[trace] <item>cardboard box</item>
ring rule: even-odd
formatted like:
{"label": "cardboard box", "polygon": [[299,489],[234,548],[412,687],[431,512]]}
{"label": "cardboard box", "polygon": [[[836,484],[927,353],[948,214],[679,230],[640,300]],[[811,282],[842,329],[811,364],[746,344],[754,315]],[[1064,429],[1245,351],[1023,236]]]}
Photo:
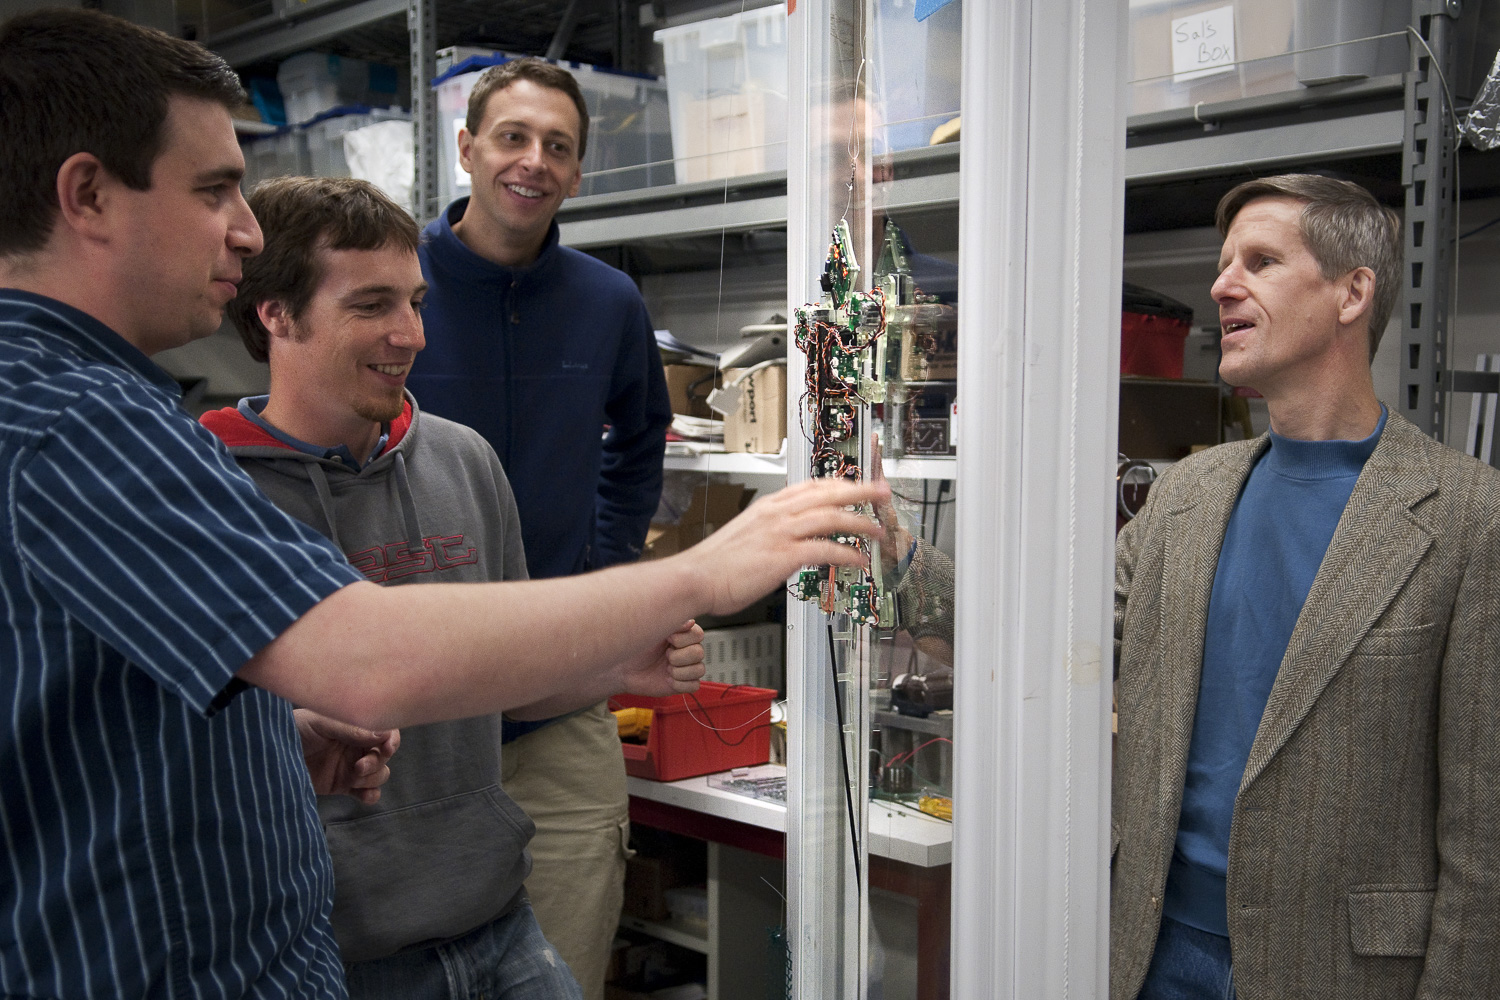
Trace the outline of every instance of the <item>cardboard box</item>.
{"label": "cardboard box", "polygon": [[738,484],[711,483],[698,486],[687,509],[677,524],[651,524],[642,556],[643,560],[666,557],[694,545],[743,510],[753,497],[755,491]]}
{"label": "cardboard box", "polygon": [[[738,383],[741,393],[738,410],[724,419],[724,443],[726,451],[771,454],[780,453],[787,431],[786,381],[787,370],[784,365],[776,364],[758,371]],[[732,369],[725,373],[725,385],[733,384],[742,375],[742,370]]]}
{"label": "cardboard box", "polygon": [[715,369],[709,366],[688,364],[669,364],[664,366],[672,413],[708,419],[716,419],[718,415],[709,409],[706,403],[707,396],[719,383]]}
{"label": "cardboard box", "polygon": [[[1300,89],[1291,53],[1296,4],[1292,0],[1148,0],[1132,5],[1129,13],[1130,55],[1129,115]],[[1199,20],[1225,10],[1232,9],[1233,33],[1233,57],[1239,63],[1231,68],[1174,74],[1173,41],[1182,32],[1196,27]],[[1286,54],[1284,59],[1269,58]]]}
{"label": "cardboard box", "polygon": [[623,909],[626,913],[646,920],[659,921],[667,919],[669,912],[665,895],[667,890],[680,884],[681,876],[666,858],[638,856],[627,859],[624,886]]}

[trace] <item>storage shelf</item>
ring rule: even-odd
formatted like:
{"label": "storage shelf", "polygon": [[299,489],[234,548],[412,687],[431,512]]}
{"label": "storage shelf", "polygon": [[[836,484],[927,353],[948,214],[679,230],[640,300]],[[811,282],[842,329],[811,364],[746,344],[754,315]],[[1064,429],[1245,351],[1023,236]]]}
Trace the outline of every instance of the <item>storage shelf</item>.
{"label": "storage shelf", "polygon": [[[357,0],[351,3],[317,0],[296,11],[273,12],[264,0],[230,0],[215,21],[241,21],[229,24],[210,23],[204,30],[203,42],[237,68],[268,62],[304,49],[325,49],[398,66],[409,63],[408,0]],[[536,0],[439,0],[436,4],[436,49],[503,33],[514,51],[544,51],[556,30],[564,2],[554,10]],[[586,5],[576,15],[566,58],[595,64],[612,50],[615,15],[599,5]]]}
{"label": "storage shelf", "polygon": [[[869,851],[876,855],[924,868],[946,865],[952,863],[952,825],[944,821],[882,802],[871,802],[869,806]],[[785,833],[788,809],[784,805],[754,799],[711,787],[706,776],[664,783],[631,776],[626,779],[629,795]]]}
{"label": "storage shelf", "polygon": [[[1124,178],[1128,186],[1153,185],[1313,162],[1398,154],[1404,138],[1404,113],[1400,106],[1401,76],[1212,104],[1190,109],[1136,116],[1128,120]],[[557,214],[563,243],[582,249],[686,238],[712,233],[784,228],[787,218],[785,171],[570,199]],[[957,206],[961,142],[899,152],[887,158],[894,178],[871,188],[876,210],[908,211]]]}
{"label": "storage shelf", "polygon": [[716,472],[785,476],[787,469],[785,456],[744,453],[712,453],[695,456],[681,456],[667,455],[664,459],[664,468],[677,471]]}
{"label": "storage shelf", "polygon": [[[717,180],[671,185],[569,199],[557,213],[561,242],[577,248],[591,248],[690,237],[713,233],[785,228],[787,215],[786,176],[785,170]],[[894,179],[877,186],[878,209],[893,211],[907,211],[957,205],[959,189],[960,142],[893,153],[888,160]]]}
{"label": "storage shelf", "polygon": [[957,480],[957,457],[907,457],[907,458],[884,460],[883,470],[887,479]]}
{"label": "storage shelf", "polygon": [[[666,455],[663,468],[675,471],[769,475],[785,476],[787,471],[785,455],[765,455],[746,453],[712,453],[698,456],[682,456]],[[911,457],[887,460],[882,464],[886,477],[894,479],[956,480],[957,476],[957,462],[955,457]]]}
{"label": "storage shelf", "polygon": [[651,921],[623,913],[618,923],[621,927],[657,938],[704,955],[710,954],[710,945],[707,938],[677,921]]}

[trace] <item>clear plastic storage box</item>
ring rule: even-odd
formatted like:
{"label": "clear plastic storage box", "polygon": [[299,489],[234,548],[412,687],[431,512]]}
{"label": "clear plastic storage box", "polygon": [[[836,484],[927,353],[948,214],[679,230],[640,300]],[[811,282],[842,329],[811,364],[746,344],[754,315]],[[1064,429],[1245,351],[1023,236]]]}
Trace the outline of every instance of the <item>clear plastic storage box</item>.
{"label": "clear plastic storage box", "polygon": [[246,162],[246,171],[242,186],[247,193],[260,181],[279,176],[350,176],[344,152],[344,136],[348,133],[376,122],[392,120],[411,121],[408,113],[398,109],[375,109],[357,106],[346,113],[329,115],[300,126],[285,127],[270,135],[244,140],[242,149]]}
{"label": "clear plastic storage box", "polygon": [[344,135],[379,121],[411,121],[408,112],[396,109],[363,109],[350,113],[333,115],[317,119],[302,127],[306,140],[310,176],[329,177],[350,175],[344,149]]}
{"label": "clear plastic storage box", "polygon": [[260,182],[273,177],[307,175],[310,170],[307,142],[302,130],[294,127],[283,127],[274,133],[242,141],[242,151],[247,165],[241,187],[247,194]]}
{"label": "clear plastic storage box", "polygon": [[[580,196],[674,183],[666,85],[656,78],[616,72],[578,63],[558,62],[577,79],[591,114]],[[458,161],[457,136],[465,125],[470,94],[483,71],[514,57],[501,53],[466,56],[433,82],[438,110],[439,130],[439,195],[444,206],[471,193],[471,178]]]}
{"label": "clear plastic storage box", "polygon": [[304,52],[287,57],[277,67],[277,83],[282,95],[288,124],[301,124],[341,105],[388,105],[398,103],[401,74],[396,68],[326,53]]}
{"label": "clear plastic storage box", "polygon": [[657,30],[654,37],[663,46],[670,110],[672,138],[678,182],[698,181],[787,168],[787,65],[785,4],[771,6],[723,17]]}
{"label": "clear plastic storage box", "polygon": [[1324,83],[1402,72],[1408,66],[1408,43],[1401,35],[1410,16],[1410,0],[1130,0],[1130,114],[1139,114],[1295,90]]}

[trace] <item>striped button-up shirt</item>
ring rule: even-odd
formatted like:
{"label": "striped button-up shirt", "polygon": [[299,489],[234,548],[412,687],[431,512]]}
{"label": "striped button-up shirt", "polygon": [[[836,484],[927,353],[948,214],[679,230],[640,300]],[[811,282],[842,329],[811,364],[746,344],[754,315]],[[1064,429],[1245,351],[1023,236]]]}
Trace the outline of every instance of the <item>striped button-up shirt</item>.
{"label": "striped button-up shirt", "polygon": [[265,501],[215,438],[181,410],[178,386],[139,351],[92,317],[42,296],[0,289],[0,757],[0,994],[53,997],[343,997],[345,990],[330,925],[331,869],[288,703],[233,678],[246,660],[325,596],[360,577],[330,544]]}

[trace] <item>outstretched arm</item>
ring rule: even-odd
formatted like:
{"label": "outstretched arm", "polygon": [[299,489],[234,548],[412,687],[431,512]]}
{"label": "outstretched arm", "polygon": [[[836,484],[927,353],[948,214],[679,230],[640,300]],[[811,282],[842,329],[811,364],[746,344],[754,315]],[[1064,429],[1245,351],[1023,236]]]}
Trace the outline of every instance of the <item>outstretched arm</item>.
{"label": "outstretched arm", "polygon": [[595,704],[621,691],[648,696],[659,696],[696,691],[704,672],[702,639],[704,631],[694,622],[689,622],[665,640],[655,643],[621,665],[618,672],[624,686],[618,689],[606,689],[606,680],[615,676],[617,672],[607,672],[582,689],[507,711],[507,717],[517,721],[533,721],[555,718]]}
{"label": "outstretched arm", "polygon": [[441,584],[396,588],[353,583],[320,602],[257,654],[238,672],[241,679],[332,717],[373,730],[505,711],[599,684],[607,691],[626,690],[631,659],[702,614],[729,614],[770,591],[803,565],[863,565],[859,552],[828,540],[829,534],[879,531],[869,520],[844,508],[884,497],[884,486],[841,482],[807,482],[768,496],[694,547],[674,557],[567,578],[487,584]]}

